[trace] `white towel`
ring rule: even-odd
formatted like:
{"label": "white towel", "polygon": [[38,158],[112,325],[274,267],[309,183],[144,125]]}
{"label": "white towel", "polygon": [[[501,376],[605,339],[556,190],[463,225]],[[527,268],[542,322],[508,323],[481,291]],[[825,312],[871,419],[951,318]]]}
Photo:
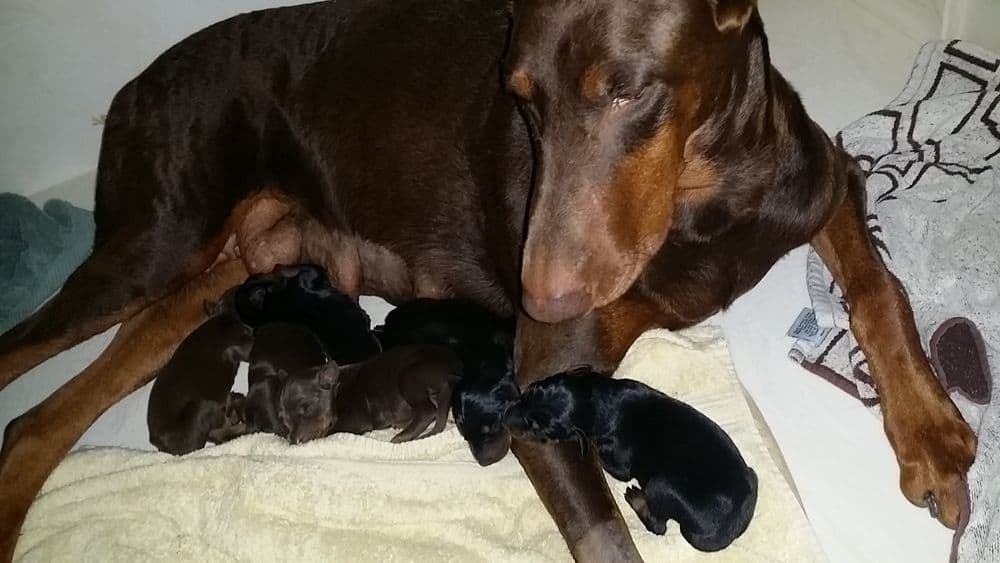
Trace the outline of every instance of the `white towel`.
{"label": "white towel", "polygon": [[[15,558],[23,562],[252,561],[452,561],[466,563],[476,561],[568,561],[570,553],[513,455],[486,469],[477,466],[453,425],[442,434],[402,445],[386,443],[393,432],[385,431],[366,436],[340,435],[294,447],[274,436],[254,435],[177,458],[165,454],[109,448],[87,449],[69,456],[49,479],[29,513]],[[747,532],[725,551],[704,555],[687,545],[672,522],[664,538],[647,532],[622,497],[626,484],[611,480],[613,491],[646,561],[772,561],[796,563],[824,560],[810,526],[757,430],[718,329],[700,326],[683,332],[651,331],[635,342],[617,375],[641,380],[692,404],[724,426],[760,478],[757,512]]]}

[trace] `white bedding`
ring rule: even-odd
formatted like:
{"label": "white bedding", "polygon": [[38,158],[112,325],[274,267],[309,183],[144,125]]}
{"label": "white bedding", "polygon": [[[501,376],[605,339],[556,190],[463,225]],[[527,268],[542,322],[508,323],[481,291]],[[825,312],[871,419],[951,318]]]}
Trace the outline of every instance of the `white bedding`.
{"label": "white bedding", "polygon": [[[274,436],[258,434],[182,457],[112,448],[87,449],[69,457],[55,472],[28,515],[18,547],[19,562],[75,561],[128,562],[139,560],[234,561],[561,561],[569,559],[565,543],[512,455],[488,468],[479,468],[455,427],[451,424],[442,434],[404,444],[387,443],[394,431],[380,431],[367,436],[341,434],[295,447]],[[744,534],[712,560],[739,563],[764,559],[777,563],[810,563],[824,560],[815,536],[756,428],[718,327],[700,326],[676,334],[661,329],[645,333],[631,348],[615,376],[641,380],[695,406],[725,428],[759,478],[754,518]],[[675,523],[662,538],[648,533],[622,498],[626,484],[608,480],[645,561],[701,561],[706,557],[683,540]]]}
{"label": "white bedding", "polygon": [[[948,555],[952,535],[924,512],[911,507],[897,491],[897,468],[878,422],[856,401],[786,359],[791,340],[782,335],[802,308],[809,304],[803,280],[805,253],[801,248],[782,260],[763,281],[717,320],[722,322],[739,376],[764,415],[780,445],[800,493],[806,511],[831,562],[944,561]],[[831,132],[891,100],[904,84],[911,63],[921,43],[938,37],[940,0],[760,0],[775,64],[799,90],[813,117]],[[111,339],[106,333],[44,364],[0,394],[0,425],[31,406],[57,385],[75,373]],[[145,404],[148,390],[144,388],[108,412],[86,435],[82,443],[146,447]],[[89,202],[92,176],[67,184],[36,198],[64,197]],[[376,320],[386,307],[377,300],[365,300]]]}

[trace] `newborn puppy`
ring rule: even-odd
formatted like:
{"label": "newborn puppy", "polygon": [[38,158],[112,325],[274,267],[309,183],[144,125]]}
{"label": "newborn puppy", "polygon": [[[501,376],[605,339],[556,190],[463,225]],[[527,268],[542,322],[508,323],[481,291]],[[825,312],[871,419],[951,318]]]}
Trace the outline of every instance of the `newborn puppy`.
{"label": "newborn puppy", "polygon": [[380,345],[371,331],[370,319],[357,303],[331,285],[325,271],[317,265],[277,267],[272,273],[252,276],[236,291],[235,300],[237,311],[244,322],[255,328],[268,323],[282,322],[303,325],[318,336],[328,357],[342,365],[365,360],[380,352]]}
{"label": "newborn puppy", "polygon": [[452,413],[459,432],[467,442],[474,457],[481,466],[488,466],[505,457],[510,447],[510,434],[503,424],[503,416],[508,407],[517,399],[520,393],[514,378],[512,358],[509,358],[500,370],[495,365],[481,366],[478,375],[464,377],[453,386],[452,397]]}
{"label": "newborn puppy", "polygon": [[304,326],[287,323],[271,323],[258,327],[254,332],[254,343],[249,358],[248,382],[249,386],[246,398],[245,415],[248,433],[257,432],[267,432],[287,438],[288,432],[279,415],[279,402],[281,390],[279,371],[294,372],[326,364],[327,358],[324,347],[315,334]]}
{"label": "newborn puppy", "polygon": [[450,347],[460,355],[472,356],[471,369],[476,367],[475,360],[479,360],[485,352],[499,351],[503,357],[513,356],[514,319],[501,317],[471,302],[457,299],[439,300],[421,298],[406,303],[388,312],[384,325],[376,327],[375,331],[383,349],[415,344],[434,344]]}
{"label": "newborn puppy", "polygon": [[[289,440],[295,444],[342,432],[361,434],[390,427],[402,429],[391,442],[404,442],[439,433],[446,427],[451,382],[458,375],[461,365],[456,355],[447,348],[435,346],[407,346],[388,350],[366,362],[344,366],[331,362],[325,365],[291,373],[279,372],[283,380],[280,404],[280,418],[289,431]],[[432,422],[433,428],[423,435]]]}
{"label": "newborn puppy", "polygon": [[384,325],[375,329],[384,349],[390,349],[401,345],[430,344],[445,346],[454,351],[462,361],[462,379],[452,388],[452,409],[456,424],[477,462],[485,467],[505,457],[510,445],[510,435],[502,425],[502,413],[519,394],[513,375],[513,353],[514,319],[503,318],[470,302],[459,300],[418,299],[400,306],[388,314]]}
{"label": "newborn puppy", "polygon": [[757,496],[757,475],[746,464],[736,446],[719,426],[692,407],[639,382],[613,379],[582,368],[544,379],[529,386],[518,401],[508,410],[504,420],[515,436],[538,440],[580,440],[582,446],[591,440],[606,471],[620,481],[637,480],[639,487],[628,487],[625,497],[647,528],[655,534],[665,534],[667,519],[677,520],[683,537],[694,547],[702,551],[715,551],[725,548],[745,531],[754,512]]}
{"label": "newborn puppy", "polygon": [[242,420],[242,395],[231,393],[239,362],[247,360],[253,342],[251,329],[239,320],[232,307],[230,299],[225,299],[210,313],[210,317],[181,343],[170,360],[157,375],[150,394],[147,415],[150,442],[161,451],[181,455],[204,447],[207,441],[220,443],[246,433]]}

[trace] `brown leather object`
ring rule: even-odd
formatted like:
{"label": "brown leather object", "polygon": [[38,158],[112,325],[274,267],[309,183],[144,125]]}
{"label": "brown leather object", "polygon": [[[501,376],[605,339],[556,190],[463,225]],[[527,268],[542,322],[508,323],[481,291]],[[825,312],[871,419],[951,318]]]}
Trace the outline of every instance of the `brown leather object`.
{"label": "brown leather object", "polygon": [[930,340],[930,355],[938,378],[949,393],[956,391],[974,403],[984,405],[990,402],[992,386],[992,379],[982,336],[972,321],[961,316],[947,320],[935,331]]}

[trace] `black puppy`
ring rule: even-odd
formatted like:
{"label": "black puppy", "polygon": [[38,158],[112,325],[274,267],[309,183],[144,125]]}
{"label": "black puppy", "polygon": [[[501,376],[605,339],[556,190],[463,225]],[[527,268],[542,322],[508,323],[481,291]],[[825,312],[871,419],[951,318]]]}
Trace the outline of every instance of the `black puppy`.
{"label": "black puppy", "polygon": [[370,319],[357,303],[331,285],[325,271],[319,266],[306,264],[294,266],[278,267],[271,273],[252,276],[236,292],[235,300],[237,311],[244,322],[255,328],[268,323],[283,322],[303,325],[317,335],[323,344],[327,356],[342,365],[364,361],[380,352],[380,345],[371,330]]}
{"label": "black puppy", "polygon": [[504,457],[509,449],[510,436],[502,424],[502,413],[519,394],[513,375],[513,353],[514,319],[501,317],[469,301],[418,299],[402,305],[388,314],[384,325],[374,329],[384,349],[416,344],[432,344],[446,346],[457,354],[462,363],[462,377],[452,389],[452,409],[456,425],[478,463],[484,466],[494,463]]}
{"label": "black puppy", "polygon": [[210,318],[187,337],[179,346],[170,360],[158,373],[152,388],[148,404],[147,421],[151,443],[161,451],[181,455],[204,447],[208,440],[218,444],[247,432],[242,422],[243,395],[231,392],[239,363],[247,360],[253,342],[251,329],[242,322],[232,309],[231,298],[226,298],[210,312]]}
{"label": "black puppy", "polygon": [[286,323],[271,323],[258,327],[254,332],[254,343],[249,359],[248,381],[249,385],[245,407],[245,416],[248,432],[268,432],[287,438],[288,430],[281,421],[279,414],[279,402],[282,384],[278,372],[296,372],[312,367],[324,365],[328,359],[323,345],[312,331],[301,325]]}
{"label": "black puppy", "polygon": [[[278,372],[283,381],[280,403],[281,422],[289,429],[289,440],[295,444],[342,432],[360,434],[391,427],[403,429],[391,440],[398,443],[436,434],[445,428],[449,406],[450,386],[461,371],[461,363],[452,350],[438,346],[425,345],[400,347],[388,350],[366,362],[344,366],[331,362],[323,366],[292,373]],[[434,427],[424,434],[433,421]]]}
{"label": "black puppy", "polygon": [[734,443],[718,425],[692,407],[637,381],[612,379],[584,367],[533,383],[506,413],[504,420],[515,436],[538,440],[591,440],[606,471],[620,481],[637,480],[639,487],[628,487],[626,498],[646,527],[655,534],[665,534],[667,519],[677,520],[683,537],[694,547],[702,551],[715,551],[725,548],[745,531],[754,512],[757,496],[757,475],[746,464]]}

